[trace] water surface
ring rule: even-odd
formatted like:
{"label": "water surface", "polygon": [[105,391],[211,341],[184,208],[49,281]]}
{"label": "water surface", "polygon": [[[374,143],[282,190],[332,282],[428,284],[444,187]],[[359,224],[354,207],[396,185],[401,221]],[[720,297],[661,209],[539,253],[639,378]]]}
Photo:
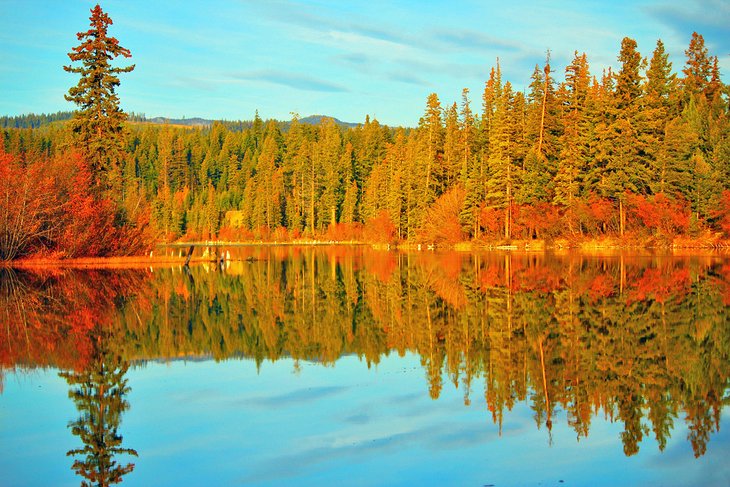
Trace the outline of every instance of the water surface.
{"label": "water surface", "polygon": [[730,478],[727,402],[730,367],[730,260],[720,255],[675,256],[621,255],[594,257],[571,255],[454,254],[376,252],[361,248],[229,248],[233,260],[223,265],[104,271],[0,271],[0,378],[0,467],[3,485],[78,485],[83,480],[122,480],[124,485],[471,485],[728,485]]}

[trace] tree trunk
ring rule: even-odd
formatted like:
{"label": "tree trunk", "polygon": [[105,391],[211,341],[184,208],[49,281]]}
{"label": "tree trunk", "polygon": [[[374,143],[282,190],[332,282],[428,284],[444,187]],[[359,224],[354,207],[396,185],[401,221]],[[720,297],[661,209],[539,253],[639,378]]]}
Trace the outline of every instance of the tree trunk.
{"label": "tree trunk", "polygon": [[624,236],[625,226],[625,211],[622,200],[620,198],[619,201],[619,209],[620,236],[622,237]]}
{"label": "tree trunk", "polygon": [[542,104],[541,117],[539,137],[538,148],[538,155],[542,154],[541,150],[543,141],[544,133],[544,124],[546,108],[547,88],[548,90],[549,75],[550,71],[548,66],[546,64],[544,72],[545,74],[543,99]]}

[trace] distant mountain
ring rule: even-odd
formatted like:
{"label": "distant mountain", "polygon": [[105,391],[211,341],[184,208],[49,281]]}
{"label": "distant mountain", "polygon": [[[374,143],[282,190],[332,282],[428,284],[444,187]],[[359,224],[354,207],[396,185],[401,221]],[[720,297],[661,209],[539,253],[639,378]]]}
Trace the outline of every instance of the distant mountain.
{"label": "distant mountain", "polygon": [[207,127],[212,125],[214,121],[197,117],[191,118],[176,119],[172,119],[164,117],[156,117],[144,120],[149,123],[158,124],[182,125],[186,126],[197,127]]}
{"label": "distant mountain", "polygon": [[362,124],[356,123],[344,122],[336,118],[323,115],[312,115],[298,120],[301,123],[313,125],[319,125],[324,118],[331,118],[339,126],[343,128],[354,128]]}
{"label": "distant mountain", "polygon": [[[196,127],[209,127],[216,121],[220,122],[227,126],[232,130],[240,130],[243,128],[251,126],[252,121],[238,121],[234,122],[230,121],[205,119],[196,117],[195,118],[173,119],[162,117],[153,118],[141,120],[149,123],[158,124],[163,124],[178,125]],[[300,123],[312,125],[319,125],[324,118],[331,118],[339,126],[343,128],[354,128],[361,124],[356,123],[344,122],[336,118],[323,115],[312,115],[307,117],[299,119]],[[277,121],[283,130],[288,130],[291,121]]]}

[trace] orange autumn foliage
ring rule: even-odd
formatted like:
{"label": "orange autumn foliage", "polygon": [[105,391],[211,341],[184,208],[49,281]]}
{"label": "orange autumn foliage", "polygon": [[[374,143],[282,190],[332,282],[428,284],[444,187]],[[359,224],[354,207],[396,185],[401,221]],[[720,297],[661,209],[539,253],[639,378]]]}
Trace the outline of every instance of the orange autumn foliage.
{"label": "orange autumn foliage", "polygon": [[459,217],[464,202],[466,191],[458,184],[440,196],[431,206],[427,213],[425,220],[419,233],[419,238],[421,241],[438,244],[454,244],[464,240],[464,236],[462,226]]}
{"label": "orange autumn foliage", "polygon": [[713,213],[713,218],[717,219],[717,224],[721,230],[722,230],[726,237],[730,238],[730,190],[724,190],[722,193],[719,204]]}
{"label": "orange autumn foliage", "polygon": [[396,232],[396,228],[389,214],[386,210],[381,210],[377,215],[377,216],[367,221],[363,229],[363,236],[366,241],[374,243],[389,243],[395,241]]}

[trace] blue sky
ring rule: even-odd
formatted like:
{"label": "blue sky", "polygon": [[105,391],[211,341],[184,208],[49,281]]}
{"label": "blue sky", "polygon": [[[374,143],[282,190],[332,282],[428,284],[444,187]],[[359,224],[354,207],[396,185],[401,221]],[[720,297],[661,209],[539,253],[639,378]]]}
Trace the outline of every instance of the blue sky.
{"label": "blue sky", "polygon": [[[350,122],[362,122],[367,114],[389,125],[415,125],[423,112],[428,93],[436,92],[444,105],[460,100],[462,88],[470,88],[472,101],[477,108],[490,69],[499,57],[503,76],[518,89],[524,89],[536,63],[542,64],[549,48],[560,79],[575,50],[587,52],[592,74],[599,75],[606,66],[615,66],[622,37],[636,38],[641,54],[650,57],[658,38],[662,39],[677,72],[684,66],[684,51],[694,30],[703,35],[711,55],[718,55],[724,80],[730,67],[730,2],[723,0],[660,1],[656,0],[598,1],[413,1],[207,1],[203,2],[114,0],[100,2],[115,22],[109,32],[132,51],[135,71],[123,76],[119,92],[124,109],[152,116],[251,119],[257,109],[263,118],[290,119],[292,111],[301,115],[325,114]],[[0,0],[0,116],[74,109],[62,96],[78,81],[60,67],[69,62],[66,53],[77,44],[75,33],[88,28],[89,9],[97,2],[70,0]]]}

